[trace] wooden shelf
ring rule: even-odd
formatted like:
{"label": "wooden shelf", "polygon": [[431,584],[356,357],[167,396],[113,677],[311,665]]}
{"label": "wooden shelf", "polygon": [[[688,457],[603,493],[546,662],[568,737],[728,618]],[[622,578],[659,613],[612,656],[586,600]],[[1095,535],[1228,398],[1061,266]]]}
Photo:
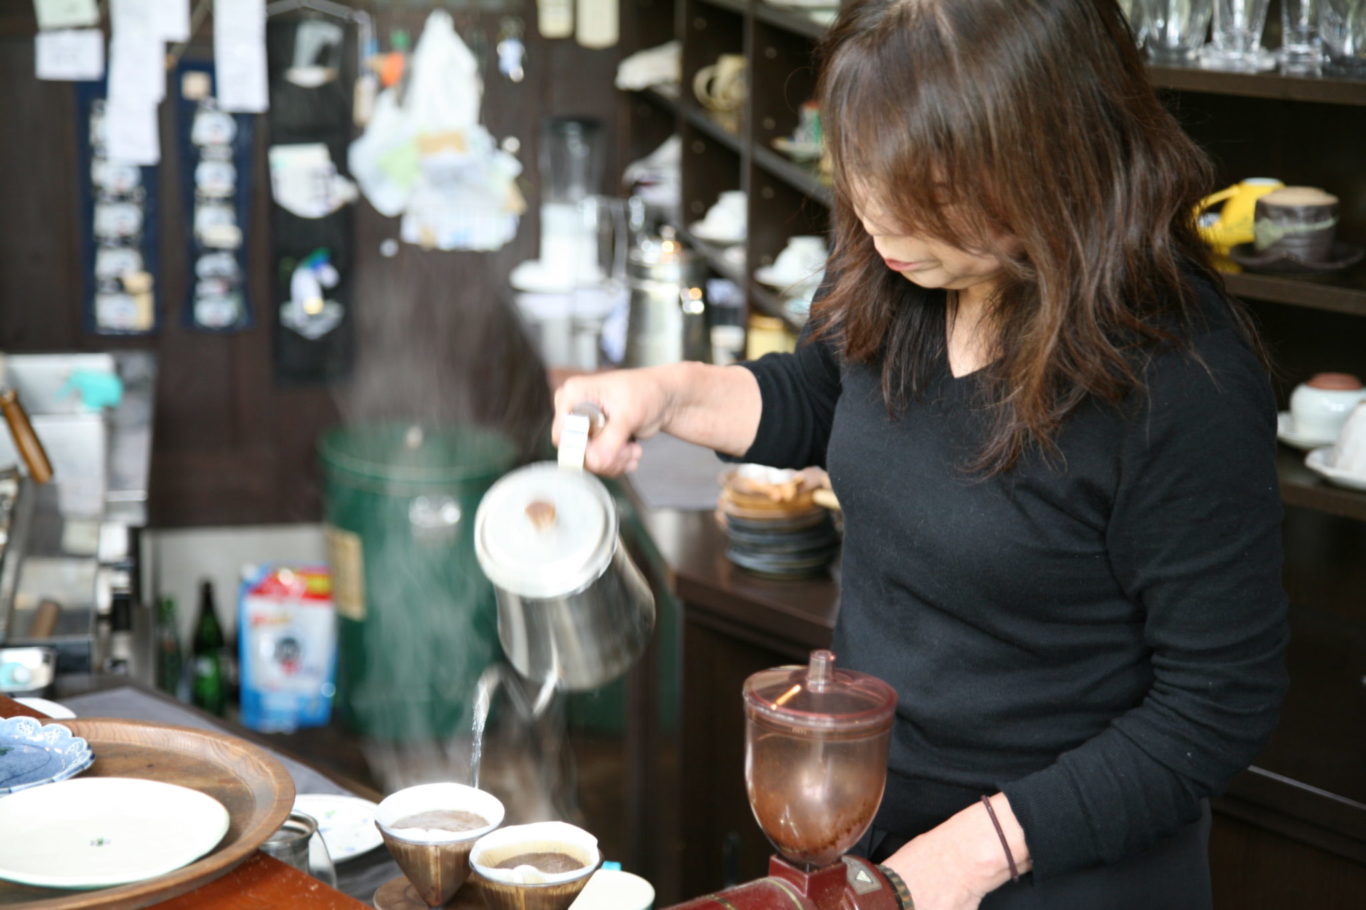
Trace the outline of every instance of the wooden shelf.
{"label": "wooden shelf", "polygon": [[749,300],[755,307],[766,315],[780,319],[792,331],[799,334],[804,324],[804,320],[798,320],[787,309],[782,298],[773,292],[759,285],[751,283],[748,289]]}
{"label": "wooden shelf", "polygon": [[679,88],[677,84],[669,84],[646,88],[636,93],[660,107],[665,111],[676,115],[680,111],[679,94]]}
{"label": "wooden shelf", "polygon": [[1281,445],[1276,459],[1282,500],[1286,505],[1304,508],[1361,521],[1366,521],[1366,494],[1332,485],[1304,466],[1305,453]]}
{"label": "wooden shelf", "polygon": [[773,6],[759,0],[753,4],[754,17],[758,20],[804,36],[816,41],[820,40],[828,29],[828,25],[817,21],[799,11]]}
{"label": "wooden shelf", "polygon": [[725,10],[741,16],[746,14],[748,6],[748,0],[700,0],[703,4]]}
{"label": "wooden shelf", "polygon": [[676,227],[677,236],[688,246],[704,258],[712,270],[743,288],[745,284],[744,268],[735,266],[724,258],[723,251],[728,248],[701,240],[687,228],[680,225]]}
{"label": "wooden shelf", "polygon": [[816,168],[798,164],[770,149],[755,144],[753,150],[754,160],[766,171],[781,179],[810,198],[828,207],[833,203],[833,192],[831,187],[821,182]]}
{"label": "wooden shelf", "polygon": [[1360,264],[1347,272],[1320,277],[1299,277],[1246,273],[1223,275],[1228,290],[1239,297],[1358,316],[1366,316],[1366,264]]}
{"label": "wooden shelf", "polygon": [[1250,74],[1148,64],[1149,78],[1156,87],[1176,90],[1289,101],[1358,106],[1366,106],[1366,81],[1325,77],[1298,77],[1267,73]]}
{"label": "wooden shelf", "polygon": [[729,148],[738,154],[742,154],[743,140],[739,134],[726,128],[697,106],[681,102],[677,105],[683,116],[684,120],[719,143]]}

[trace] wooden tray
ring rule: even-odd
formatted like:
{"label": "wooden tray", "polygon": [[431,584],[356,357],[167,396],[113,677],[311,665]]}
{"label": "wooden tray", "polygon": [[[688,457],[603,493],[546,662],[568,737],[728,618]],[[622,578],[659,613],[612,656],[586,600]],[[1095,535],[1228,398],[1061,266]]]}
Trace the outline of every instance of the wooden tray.
{"label": "wooden tray", "polygon": [[[145,778],[181,785],[207,794],[219,800],[230,812],[230,828],[214,851],[191,864],[153,879],[91,891],[78,891],[33,887],[0,880],[0,906],[29,910],[101,908],[108,910],[130,910],[181,895],[225,873],[250,856],[289,815],[295,795],[293,780],[281,764],[257,746],[226,735],[182,727],[114,719],[72,719],[59,722],[88,742],[96,758],[92,766],[80,776]],[[6,832],[6,836],[22,836],[22,832]]]}

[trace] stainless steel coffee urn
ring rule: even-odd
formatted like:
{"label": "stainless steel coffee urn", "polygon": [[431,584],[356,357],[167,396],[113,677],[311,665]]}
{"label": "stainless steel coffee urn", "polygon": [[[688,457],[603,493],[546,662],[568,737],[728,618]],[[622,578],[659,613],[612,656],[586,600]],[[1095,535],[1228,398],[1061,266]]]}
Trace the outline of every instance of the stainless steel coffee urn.
{"label": "stainless steel coffee urn", "polygon": [[708,335],[703,290],[707,264],[686,248],[676,236],[672,227],[663,225],[658,234],[638,233],[628,257],[627,269],[630,291],[627,333],[623,367],[653,366],[687,360],[708,360]]}

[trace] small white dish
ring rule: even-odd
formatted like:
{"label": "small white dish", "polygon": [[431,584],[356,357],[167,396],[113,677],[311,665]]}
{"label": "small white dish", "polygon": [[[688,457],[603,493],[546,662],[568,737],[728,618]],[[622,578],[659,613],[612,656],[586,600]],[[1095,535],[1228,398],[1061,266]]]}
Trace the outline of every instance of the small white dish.
{"label": "small white dish", "polygon": [[52,719],[72,719],[77,717],[76,713],[64,705],[50,700],[38,697],[14,697],[15,701],[27,707],[42,712]]}
{"label": "small white dish", "polygon": [[1278,421],[1277,434],[1279,439],[1286,444],[1306,451],[1325,446],[1331,446],[1336,440],[1302,435],[1295,431],[1293,417],[1290,411],[1281,411],[1278,415]]}
{"label": "small white dish", "polygon": [[325,845],[334,864],[338,864],[363,854],[381,845],[384,840],[375,823],[377,804],[361,798],[337,794],[298,794],[294,806],[295,810],[308,814],[316,820]]}
{"label": "small white dish", "polygon": [[1366,475],[1357,474],[1337,468],[1333,463],[1333,446],[1324,446],[1311,450],[1305,460],[1306,467],[1333,483],[1346,488],[1359,491],[1366,491]]}
{"label": "small white dish", "polygon": [[90,889],[140,881],[174,871],[208,853],[221,841],[230,824],[229,811],[215,798],[185,787],[144,779],[101,777],[61,781],[0,798],[0,831],[23,832],[21,837],[0,837],[0,878],[36,886],[70,889]]}

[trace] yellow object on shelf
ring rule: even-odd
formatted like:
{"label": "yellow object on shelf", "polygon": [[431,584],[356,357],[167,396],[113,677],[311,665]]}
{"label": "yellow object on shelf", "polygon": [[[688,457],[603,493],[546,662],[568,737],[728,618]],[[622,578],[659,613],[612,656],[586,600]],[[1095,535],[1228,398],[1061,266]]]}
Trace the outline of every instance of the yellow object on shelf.
{"label": "yellow object on shelf", "polygon": [[[1273,178],[1249,178],[1207,197],[1197,207],[1197,216],[1200,236],[1218,255],[1226,256],[1232,247],[1254,241],[1254,218],[1256,202],[1262,196],[1276,189],[1283,187],[1284,183]],[[1223,206],[1217,216],[1207,213],[1208,209],[1222,202]]]}
{"label": "yellow object on shelf", "polygon": [[779,318],[766,316],[754,315],[749,318],[746,351],[746,358],[752,360],[771,352],[790,352],[795,350],[796,337]]}

